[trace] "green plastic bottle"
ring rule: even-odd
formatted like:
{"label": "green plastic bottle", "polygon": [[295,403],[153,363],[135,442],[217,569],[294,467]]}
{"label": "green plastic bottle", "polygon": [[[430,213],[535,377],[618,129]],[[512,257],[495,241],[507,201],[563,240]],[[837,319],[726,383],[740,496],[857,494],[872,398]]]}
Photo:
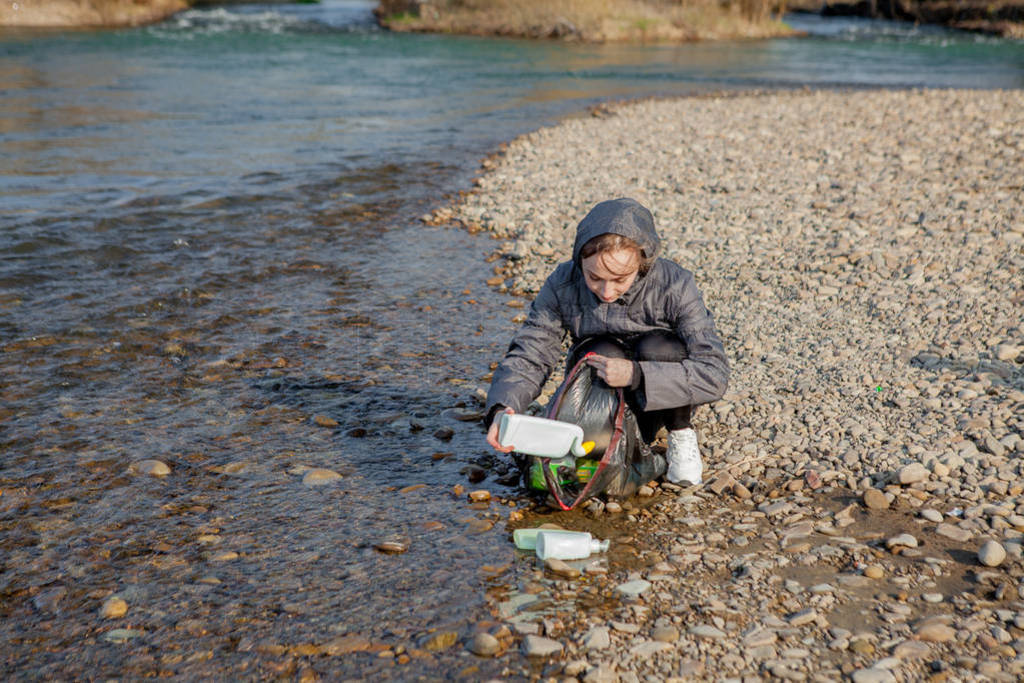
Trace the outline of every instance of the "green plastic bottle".
{"label": "green plastic bottle", "polygon": [[[589,482],[595,474],[599,464],[598,460],[586,459],[578,460],[573,469],[571,458],[549,460],[548,466],[554,478],[562,485],[572,484],[577,482],[584,483]],[[547,486],[540,460],[534,459],[529,470],[530,488],[537,490],[546,490]]]}
{"label": "green plastic bottle", "polygon": [[576,476],[581,483],[587,483],[592,479],[597,470],[599,463],[599,461],[591,459],[582,459],[577,462]]}

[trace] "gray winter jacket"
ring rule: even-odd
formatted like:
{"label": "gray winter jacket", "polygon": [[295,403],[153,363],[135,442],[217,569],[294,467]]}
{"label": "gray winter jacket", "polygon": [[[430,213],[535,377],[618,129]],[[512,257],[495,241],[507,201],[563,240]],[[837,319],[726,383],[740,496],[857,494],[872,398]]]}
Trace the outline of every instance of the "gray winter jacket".
{"label": "gray winter jacket", "polygon": [[572,261],[561,263],[547,279],[531,307],[526,321],[512,340],[508,352],[495,371],[487,398],[488,413],[499,404],[521,413],[540,392],[542,386],[560,358],[562,338],[567,331],[573,344],[592,336],[609,335],[627,337],[658,330],[674,332],[686,345],[689,358],[678,362],[639,362],[644,381],[637,397],[641,409],[647,411],[712,402],[723,396],[730,373],[723,346],[691,272],[669,260],[655,258],[647,273],[639,277],[621,298],[611,303],[603,302],[586,287],[580,264],[580,250],[591,239],[607,232],[622,235],[640,244],[646,257],[656,257],[660,246],[651,213],[631,198],[604,201],[593,208],[578,225]]}

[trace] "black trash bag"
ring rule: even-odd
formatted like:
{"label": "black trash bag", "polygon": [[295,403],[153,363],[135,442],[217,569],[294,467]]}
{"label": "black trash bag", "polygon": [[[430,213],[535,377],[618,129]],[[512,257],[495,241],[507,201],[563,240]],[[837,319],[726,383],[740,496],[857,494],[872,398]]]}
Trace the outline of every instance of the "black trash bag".
{"label": "black trash bag", "polygon": [[546,417],[582,426],[585,441],[594,441],[595,447],[585,458],[577,459],[575,471],[566,466],[551,468],[552,459],[538,458],[548,490],[561,509],[568,510],[603,492],[609,497],[624,498],[633,495],[640,486],[663,475],[667,469],[664,457],[651,451],[641,436],[635,415],[627,403],[622,389],[610,387],[596,377],[596,371],[586,364],[586,356],[578,361],[568,374],[549,405]]}

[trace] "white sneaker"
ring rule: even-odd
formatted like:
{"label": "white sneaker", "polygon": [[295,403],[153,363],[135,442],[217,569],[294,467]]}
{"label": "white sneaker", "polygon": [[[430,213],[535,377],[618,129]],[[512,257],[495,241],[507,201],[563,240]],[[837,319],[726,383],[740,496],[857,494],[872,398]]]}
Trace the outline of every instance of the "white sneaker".
{"label": "white sneaker", "polygon": [[672,483],[679,484],[687,482],[693,485],[698,485],[702,483],[702,475],[703,465],[695,431],[691,428],[671,431],[668,435],[668,447],[666,456],[668,464],[666,478]]}

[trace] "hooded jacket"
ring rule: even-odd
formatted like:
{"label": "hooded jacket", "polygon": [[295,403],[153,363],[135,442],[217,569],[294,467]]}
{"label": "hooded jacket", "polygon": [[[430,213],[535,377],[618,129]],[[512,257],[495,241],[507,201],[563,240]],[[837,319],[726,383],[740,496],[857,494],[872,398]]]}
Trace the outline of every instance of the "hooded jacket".
{"label": "hooded jacket", "polygon": [[[691,272],[672,261],[657,257],[660,245],[651,213],[634,199],[614,199],[597,204],[578,225],[571,261],[561,263],[545,282],[530,309],[529,314],[494,373],[487,399],[488,415],[500,404],[521,413],[538,394],[561,356],[561,341],[567,332],[573,344],[590,337],[606,335],[627,338],[654,331],[671,331],[685,344],[689,358],[673,362],[639,361],[643,381],[635,396],[643,412],[713,402],[724,395],[730,373],[723,346]],[[602,302],[586,285],[582,271],[580,253],[585,243],[606,232],[633,239],[653,262],[647,273],[638,276],[626,294],[614,302]]]}

